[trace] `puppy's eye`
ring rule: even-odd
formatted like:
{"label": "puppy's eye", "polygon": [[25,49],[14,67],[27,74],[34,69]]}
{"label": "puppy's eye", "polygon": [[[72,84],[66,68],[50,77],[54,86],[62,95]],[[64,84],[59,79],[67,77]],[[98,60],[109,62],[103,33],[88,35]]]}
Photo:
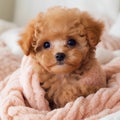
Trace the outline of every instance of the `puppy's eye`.
{"label": "puppy's eye", "polygon": [[43,46],[45,49],[50,48],[50,43],[48,42],[44,42]]}
{"label": "puppy's eye", "polygon": [[76,44],[76,40],[72,39],[70,39],[67,41],[67,45],[71,46],[75,46]]}

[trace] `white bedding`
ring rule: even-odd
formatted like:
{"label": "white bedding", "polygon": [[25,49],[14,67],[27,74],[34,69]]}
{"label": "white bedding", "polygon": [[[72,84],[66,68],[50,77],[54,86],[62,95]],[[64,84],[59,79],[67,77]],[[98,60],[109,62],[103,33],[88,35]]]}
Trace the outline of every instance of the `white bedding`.
{"label": "white bedding", "polygon": [[18,41],[20,38],[20,34],[23,30],[23,28],[13,28],[15,29],[11,29],[6,31],[2,34],[1,34],[0,38],[3,42],[4,41],[5,44],[11,49],[12,53],[16,54],[17,55],[23,55],[22,51],[19,45],[18,46]]}
{"label": "white bedding", "polygon": [[9,22],[8,22],[4,20],[0,20],[0,41],[2,41],[11,49],[12,53],[22,56],[20,55],[24,55],[23,54],[17,42],[20,38],[20,35],[23,29],[24,28],[16,27],[18,26],[13,23]]}
{"label": "white bedding", "polygon": [[120,111],[119,111],[117,112],[116,112],[112,114],[108,115],[106,117],[99,119],[102,120],[120,120]]}

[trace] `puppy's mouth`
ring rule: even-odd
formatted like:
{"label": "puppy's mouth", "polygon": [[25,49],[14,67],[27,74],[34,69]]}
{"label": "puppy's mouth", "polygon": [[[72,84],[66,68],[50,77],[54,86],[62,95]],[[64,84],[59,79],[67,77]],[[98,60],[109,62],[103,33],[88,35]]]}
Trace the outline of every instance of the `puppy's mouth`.
{"label": "puppy's mouth", "polygon": [[67,63],[64,61],[60,61],[58,62],[57,62],[51,65],[47,66],[49,68],[50,67],[57,66],[55,65],[59,66],[68,65],[74,67],[72,66],[76,66],[74,64],[67,62]]}
{"label": "puppy's mouth", "polygon": [[59,65],[64,65],[64,61],[60,61],[55,64]]}
{"label": "puppy's mouth", "polygon": [[65,64],[64,61],[61,61],[57,62],[51,65],[47,66],[48,67],[52,67],[58,65],[64,65]]}
{"label": "puppy's mouth", "polygon": [[67,62],[63,61],[59,61],[61,62],[57,62],[53,64],[46,67],[46,69],[50,72],[54,73],[55,74],[64,74],[69,73],[76,69],[78,67],[75,65],[72,64],[74,63],[69,63],[66,61]]}

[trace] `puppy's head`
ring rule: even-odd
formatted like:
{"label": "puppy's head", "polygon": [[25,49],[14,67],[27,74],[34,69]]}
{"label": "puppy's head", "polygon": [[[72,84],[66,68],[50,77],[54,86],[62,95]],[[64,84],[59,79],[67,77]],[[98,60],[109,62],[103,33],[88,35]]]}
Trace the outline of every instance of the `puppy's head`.
{"label": "puppy's head", "polygon": [[45,13],[40,13],[28,26],[23,34],[22,33],[22,38],[19,42],[20,45],[26,55],[32,54],[40,65],[42,65],[44,69],[55,74],[60,73],[67,73],[71,72],[80,67],[83,62],[87,59],[90,58],[91,53],[93,54],[94,49],[100,40],[100,37],[103,29],[103,25],[100,21],[96,21],[92,18],[86,13],[85,12],[81,12],[77,9],[69,9],[58,7],[50,9]]}

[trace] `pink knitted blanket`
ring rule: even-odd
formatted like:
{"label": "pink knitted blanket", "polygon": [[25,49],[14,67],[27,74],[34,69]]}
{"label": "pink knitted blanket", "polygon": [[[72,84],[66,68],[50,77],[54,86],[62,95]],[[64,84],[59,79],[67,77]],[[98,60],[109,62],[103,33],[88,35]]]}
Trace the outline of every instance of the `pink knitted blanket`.
{"label": "pink knitted blanket", "polygon": [[[80,97],[73,102],[68,103],[64,108],[56,109],[52,111],[50,109],[47,101],[44,97],[45,93],[43,89],[41,88],[39,83],[37,74],[33,72],[32,67],[32,62],[30,58],[28,57],[24,57],[21,64],[20,68],[15,71],[12,75],[10,75],[3,80],[1,78],[0,85],[0,120],[97,120],[107,115],[115,112],[120,110],[120,57],[116,57],[112,59],[108,64],[103,65],[103,68],[106,72],[109,77],[108,84],[107,88],[102,88],[99,90],[94,94],[92,94],[85,98],[84,97]],[[115,40],[113,45],[113,39],[109,39],[111,44],[107,44],[109,43],[104,41],[102,46],[111,50],[118,49],[120,49],[120,42],[116,40],[116,43]],[[10,57],[7,57],[8,52],[5,53],[6,57],[2,57],[2,61],[0,62],[1,66],[4,65],[4,60],[4,58],[8,59]],[[5,63],[6,64],[10,63],[9,62],[9,61]],[[6,70],[6,67],[4,67],[3,72],[5,68]],[[14,65],[14,63],[9,64]],[[0,74],[1,77],[3,74]],[[5,74],[4,74],[5,77],[7,75]],[[0,72],[2,72],[1,69]]]}
{"label": "pink knitted blanket", "polygon": [[117,73],[120,72],[120,57],[117,57],[112,60],[107,64],[103,66],[106,72],[111,73],[108,75],[112,77],[108,80],[108,86],[107,88],[103,88],[99,90],[94,94],[92,94],[85,98],[84,97],[80,97],[73,102],[68,103],[64,108],[56,109],[52,111],[50,111],[48,104],[48,103],[44,97],[45,93],[43,89],[41,88],[39,83],[37,74],[33,72],[31,63],[32,63],[31,59],[28,57],[24,57],[20,68],[17,70],[11,75],[7,77],[7,78],[0,82],[0,119],[3,120],[64,120],[96,120],[111,113],[118,111],[120,108],[120,74]]}

